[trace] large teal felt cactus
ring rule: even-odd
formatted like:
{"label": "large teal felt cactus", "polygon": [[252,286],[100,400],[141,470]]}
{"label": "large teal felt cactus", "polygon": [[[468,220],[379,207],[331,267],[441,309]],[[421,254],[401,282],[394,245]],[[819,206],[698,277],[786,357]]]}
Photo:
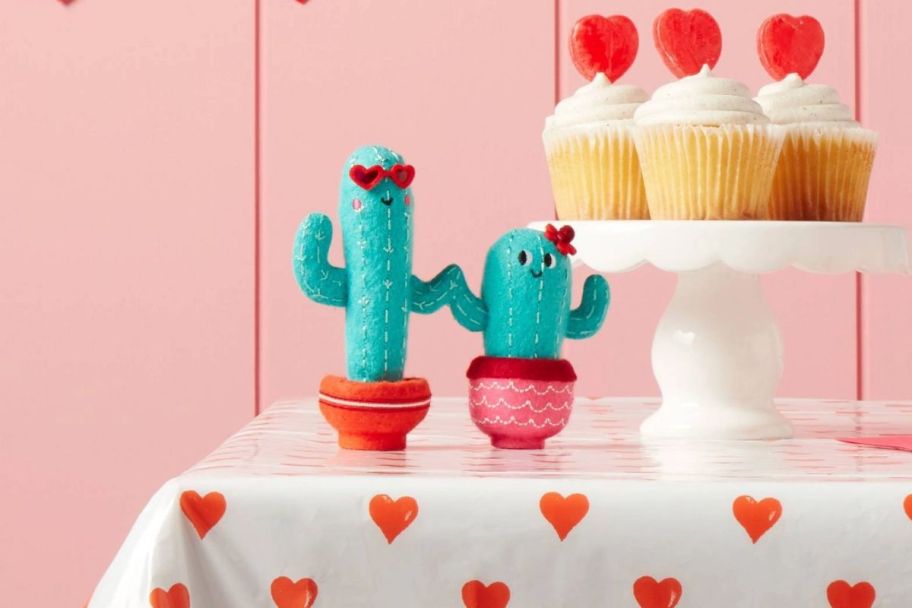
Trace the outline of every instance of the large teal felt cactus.
{"label": "large teal felt cactus", "polygon": [[461,269],[454,265],[449,266],[427,283],[412,275],[412,255],[414,196],[409,186],[414,176],[414,170],[399,154],[381,146],[366,146],[354,151],[345,165],[340,188],[339,215],[342,231],[345,268],[334,267],[327,259],[332,237],[332,223],[324,214],[310,214],[299,227],[295,242],[293,259],[295,275],[302,292],[318,303],[346,308],[346,358],[348,379],[365,382],[402,380],[405,361],[410,312],[431,313],[446,305],[453,305],[470,297]]}
{"label": "large teal felt cactus", "polygon": [[528,229],[511,230],[498,239],[488,252],[484,272],[481,297],[468,300],[456,318],[467,330],[484,332],[485,355],[494,357],[559,359],[564,338],[581,339],[594,335],[603,323],[609,302],[609,288],[604,278],[593,274],[586,279],[580,306],[571,310],[571,292],[572,282],[571,265],[568,255],[571,251],[572,230],[566,227],[559,230],[550,227],[546,233]]}

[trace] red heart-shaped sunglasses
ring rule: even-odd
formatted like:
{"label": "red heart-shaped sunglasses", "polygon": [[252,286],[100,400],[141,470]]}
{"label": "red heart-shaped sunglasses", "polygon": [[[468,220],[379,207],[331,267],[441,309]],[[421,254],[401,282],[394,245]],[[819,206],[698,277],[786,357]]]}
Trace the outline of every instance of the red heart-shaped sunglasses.
{"label": "red heart-shaped sunglasses", "polygon": [[366,190],[371,190],[384,178],[388,177],[400,188],[405,188],[409,186],[415,177],[415,170],[413,166],[397,164],[387,170],[378,164],[367,168],[362,165],[356,165],[352,166],[349,172],[350,178],[360,187]]}

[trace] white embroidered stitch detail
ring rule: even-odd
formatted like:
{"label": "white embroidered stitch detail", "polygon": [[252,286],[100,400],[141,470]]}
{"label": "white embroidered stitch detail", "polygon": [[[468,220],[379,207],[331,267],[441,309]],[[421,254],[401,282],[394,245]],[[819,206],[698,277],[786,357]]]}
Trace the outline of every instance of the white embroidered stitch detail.
{"label": "white embroidered stitch detail", "polygon": [[480,381],[471,385],[471,390],[475,391],[488,389],[509,390],[519,393],[525,393],[531,391],[537,395],[542,396],[550,393],[561,394],[573,394],[572,386],[567,385],[560,389],[557,389],[550,385],[541,391],[531,384],[523,388],[519,388],[512,379],[505,383],[501,383],[492,380],[491,382],[486,382]]}
{"label": "white embroidered stitch detail", "polygon": [[555,406],[550,400],[542,408],[536,408],[532,405],[531,400],[527,400],[521,404],[517,405],[513,405],[502,398],[497,399],[496,403],[490,403],[487,398],[484,394],[479,400],[471,399],[470,403],[472,407],[476,407],[503,408],[511,410],[529,410],[537,415],[549,410],[557,412],[562,411],[567,411],[572,409],[572,401],[565,401],[559,406]]}

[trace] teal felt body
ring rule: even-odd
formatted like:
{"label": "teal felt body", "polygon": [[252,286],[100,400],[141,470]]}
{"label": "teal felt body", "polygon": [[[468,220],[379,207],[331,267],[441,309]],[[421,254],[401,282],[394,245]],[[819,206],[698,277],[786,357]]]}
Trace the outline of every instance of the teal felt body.
{"label": "teal felt body", "polygon": [[[369,190],[360,187],[348,175],[353,165],[368,167],[379,165],[388,170],[396,164],[406,164],[401,156],[382,146],[367,146],[359,149],[349,158],[343,170],[338,211],[342,232],[345,268],[332,267],[327,258],[332,236],[332,223],[326,215],[312,214],[301,224],[296,237],[293,260],[296,279],[303,292],[316,302],[346,308],[346,358],[348,379],[358,381],[395,381],[403,378],[410,312],[431,313],[446,305],[474,298],[466,285],[461,268],[450,265],[428,283],[412,275],[413,214],[415,202],[411,188],[400,188],[387,176]],[[476,312],[476,322],[484,322],[484,314]]]}
{"label": "teal felt body", "polygon": [[[488,305],[489,323],[484,335],[485,354],[493,357],[558,358],[566,331],[570,302],[571,272],[569,259],[558,252],[554,245],[535,230],[519,229],[508,232],[493,245],[487,255],[482,286],[482,298]],[[552,267],[545,267],[545,255],[549,256]],[[520,263],[520,252],[524,252],[525,265]]]}
{"label": "teal felt body", "polygon": [[[594,335],[603,324],[610,298],[607,282],[600,275],[591,275],[585,280],[581,304],[571,311],[572,268],[570,259],[559,252],[556,246],[541,232],[529,229],[516,229],[508,232],[498,239],[488,252],[483,277],[481,299],[464,299],[467,310],[475,312],[463,318],[456,314],[458,322],[473,331],[484,331],[485,354],[492,357],[559,359],[564,338],[581,339]],[[482,326],[472,321],[472,317],[487,317]]]}

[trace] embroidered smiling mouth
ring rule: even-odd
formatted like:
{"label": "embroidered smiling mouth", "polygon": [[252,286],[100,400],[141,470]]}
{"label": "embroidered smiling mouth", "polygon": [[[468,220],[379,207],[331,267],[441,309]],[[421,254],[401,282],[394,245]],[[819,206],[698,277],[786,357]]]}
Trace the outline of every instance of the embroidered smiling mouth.
{"label": "embroidered smiling mouth", "polygon": [[388,194],[382,198],[381,202],[386,205],[389,206],[392,204],[393,200],[392,196]]}
{"label": "embroidered smiling mouth", "polygon": [[536,271],[532,269],[529,270],[533,277],[538,278],[539,278],[543,275],[543,271]]}

